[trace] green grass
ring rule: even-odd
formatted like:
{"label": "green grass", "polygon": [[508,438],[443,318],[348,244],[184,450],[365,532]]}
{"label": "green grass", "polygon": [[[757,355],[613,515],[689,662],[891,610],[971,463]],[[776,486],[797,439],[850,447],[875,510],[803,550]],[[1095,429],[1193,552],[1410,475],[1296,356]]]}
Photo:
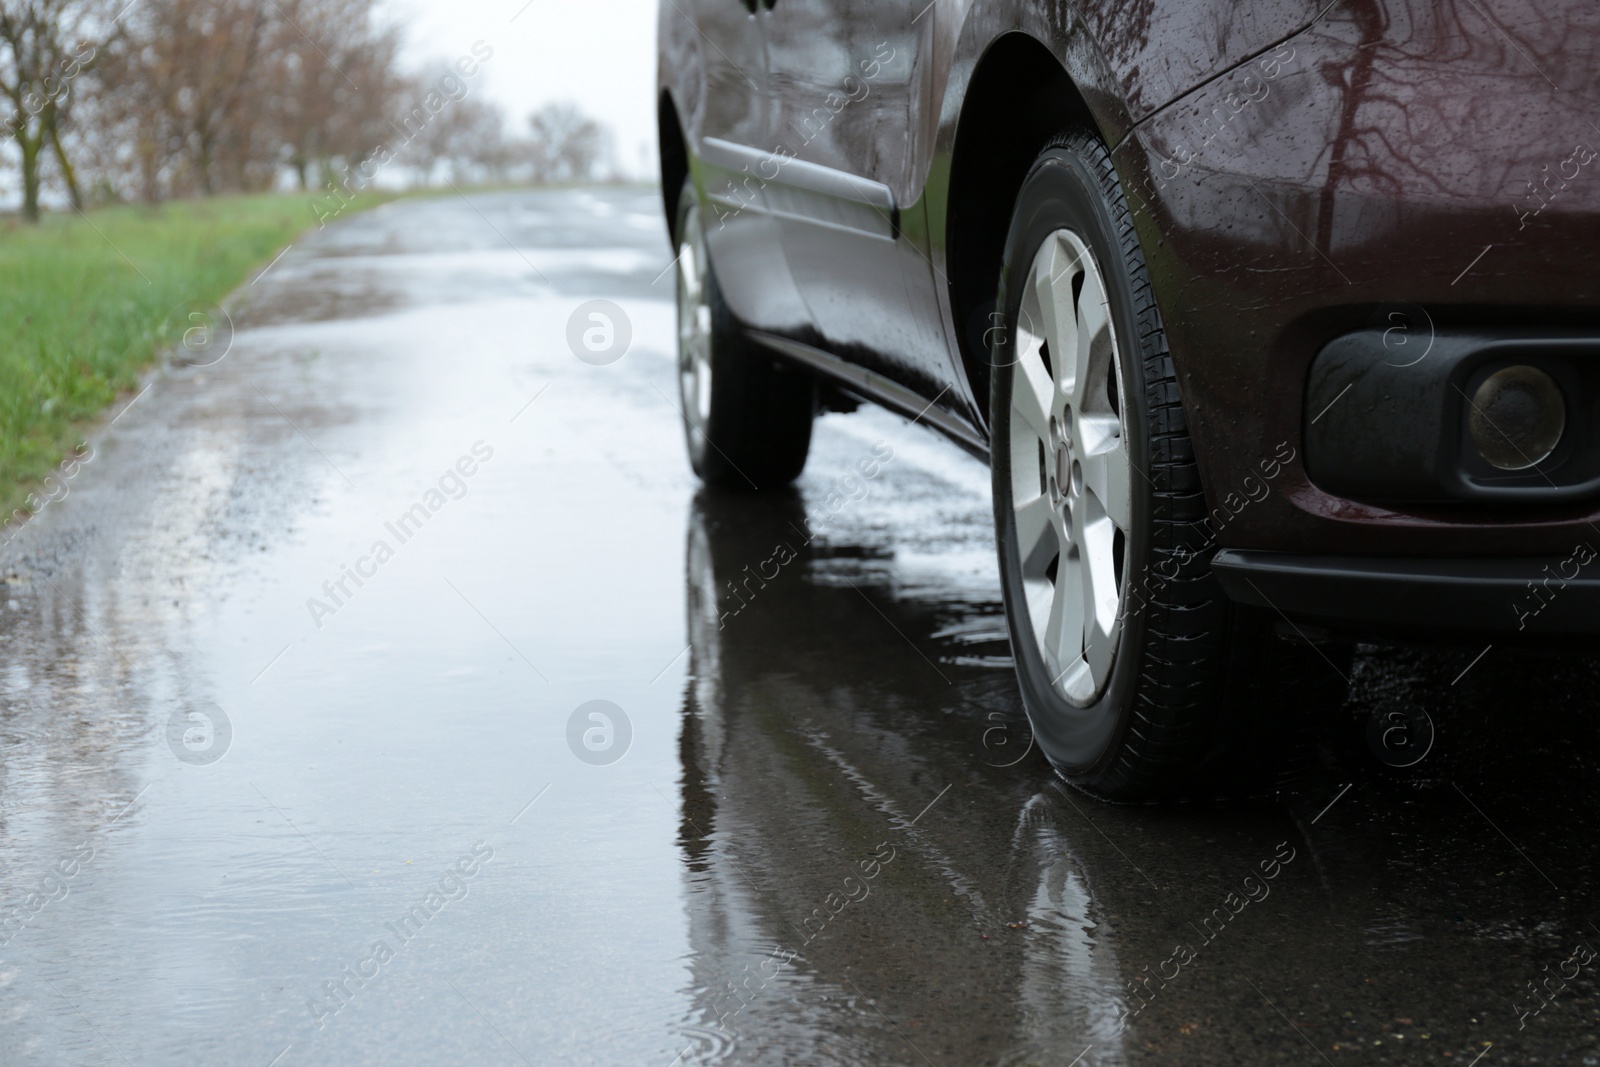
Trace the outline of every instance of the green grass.
{"label": "green grass", "polygon": [[[37,227],[0,219],[0,516],[9,517],[115,399],[135,386],[141,372],[157,359],[165,321],[176,306],[189,300],[214,305],[302,231],[316,223],[305,194],[230,197],[170,203],[157,208],[123,207],[48,216]],[[373,206],[393,197],[371,192],[356,199],[351,210]]]}

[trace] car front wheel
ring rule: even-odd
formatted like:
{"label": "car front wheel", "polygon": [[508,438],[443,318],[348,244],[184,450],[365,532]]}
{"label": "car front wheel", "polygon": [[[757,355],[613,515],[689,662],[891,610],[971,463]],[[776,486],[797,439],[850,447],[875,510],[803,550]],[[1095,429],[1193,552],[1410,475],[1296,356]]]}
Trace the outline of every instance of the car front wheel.
{"label": "car front wheel", "polygon": [[[1060,137],[1039,156],[1019,194],[1004,256],[998,301],[1008,328],[993,332],[991,412],[994,502],[1002,581],[1021,694],[1040,749],[1069,781],[1107,799],[1142,800],[1211,790],[1218,785],[1271,785],[1292,772],[1316,709],[1338,706],[1345,690],[1336,652],[1280,640],[1270,619],[1233,608],[1209,569],[1215,547],[1205,526],[1206,506],[1173,367],[1133,226],[1109,154],[1096,135],[1082,130]],[[1295,709],[1284,697],[1299,690]]]}

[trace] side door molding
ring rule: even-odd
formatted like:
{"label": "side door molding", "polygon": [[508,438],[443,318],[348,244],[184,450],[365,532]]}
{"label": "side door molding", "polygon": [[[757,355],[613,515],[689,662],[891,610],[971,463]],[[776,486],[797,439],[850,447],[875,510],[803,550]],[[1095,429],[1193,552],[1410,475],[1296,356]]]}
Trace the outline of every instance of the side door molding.
{"label": "side door molding", "polygon": [[708,136],[702,141],[701,158],[726,173],[747,176],[744,181],[732,180],[722,189],[708,188],[707,195],[716,205],[732,210],[753,210],[779,218],[803,222],[893,242],[899,234],[899,213],[891,188],[873,180],[775,152],[767,152]]}

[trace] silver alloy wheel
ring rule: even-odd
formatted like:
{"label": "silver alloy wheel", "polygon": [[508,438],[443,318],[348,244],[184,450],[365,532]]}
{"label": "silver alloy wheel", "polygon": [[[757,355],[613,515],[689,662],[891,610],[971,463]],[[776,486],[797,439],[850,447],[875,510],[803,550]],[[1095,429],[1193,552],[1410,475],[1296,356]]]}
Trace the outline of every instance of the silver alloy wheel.
{"label": "silver alloy wheel", "polygon": [[712,336],[713,316],[708,299],[707,273],[709,268],[698,207],[692,205],[685,213],[677,263],[678,361],[680,395],[684,415],[691,425],[691,447],[695,444],[693,437],[704,434],[711,415]]}
{"label": "silver alloy wheel", "polygon": [[1011,497],[1028,617],[1054,686],[1072,705],[1087,706],[1100,697],[1110,676],[1121,630],[1122,558],[1131,524],[1131,463],[1123,441],[1126,409],[1116,338],[1101,274],[1088,245],[1073,231],[1061,228],[1045,240],[1034,260],[1021,301],[1011,387],[1010,436]]}

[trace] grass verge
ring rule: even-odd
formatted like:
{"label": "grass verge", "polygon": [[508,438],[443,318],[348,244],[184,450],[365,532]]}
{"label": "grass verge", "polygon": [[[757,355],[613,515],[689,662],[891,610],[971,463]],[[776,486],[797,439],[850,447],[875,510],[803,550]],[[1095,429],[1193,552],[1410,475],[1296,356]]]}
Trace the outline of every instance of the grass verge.
{"label": "grass verge", "polygon": [[[168,203],[159,207],[116,207],[85,214],[65,213],[49,216],[35,227],[0,221],[0,395],[0,516],[22,518],[14,513],[102,413],[157,357],[165,322],[175,307],[190,300],[214,305],[314,221],[304,194],[243,196]],[[393,198],[373,195],[357,201],[363,209]]]}

